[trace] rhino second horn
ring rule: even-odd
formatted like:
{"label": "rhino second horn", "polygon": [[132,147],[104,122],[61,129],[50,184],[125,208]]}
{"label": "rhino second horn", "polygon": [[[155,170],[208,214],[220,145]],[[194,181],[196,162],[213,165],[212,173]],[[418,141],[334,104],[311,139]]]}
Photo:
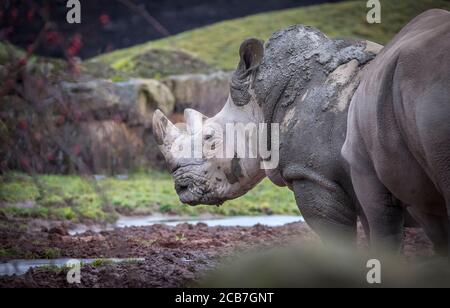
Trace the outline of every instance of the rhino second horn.
{"label": "rhino second horn", "polygon": [[197,111],[193,109],[188,108],[184,110],[184,115],[188,131],[192,134],[199,131],[202,127],[203,121],[207,119],[208,117]]}

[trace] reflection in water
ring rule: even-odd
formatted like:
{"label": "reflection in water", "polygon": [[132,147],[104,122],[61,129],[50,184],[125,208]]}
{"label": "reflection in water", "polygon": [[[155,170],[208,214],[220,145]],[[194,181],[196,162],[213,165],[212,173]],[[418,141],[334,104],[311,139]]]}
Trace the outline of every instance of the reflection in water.
{"label": "reflection in water", "polygon": [[82,264],[90,264],[97,260],[100,260],[106,262],[120,263],[123,262],[141,262],[145,260],[144,258],[133,258],[121,259],[117,258],[99,259],[80,259],[62,258],[57,259],[46,259],[24,260],[12,260],[5,263],[0,263],[0,276],[4,276],[21,275],[25,274],[29,269],[33,268],[46,266],[50,267],[63,267],[67,265],[69,261],[73,261],[74,260],[78,261]]}
{"label": "reflection in water", "polygon": [[167,218],[151,216],[145,217],[124,217],[118,220],[116,224],[117,227],[146,226],[156,224],[163,224],[171,226],[175,226],[182,223],[187,223],[192,224],[203,223],[211,227],[218,226],[233,226],[250,227],[259,224],[265,225],[270,227],[281,226],[288,223],[303,221],[303,217],[299,216],[271,215],[273,216],[239,216],[211,219],[205,219]]}
{"label": "reflection in water", "polygon": [[231,226],[250,227],[259,224],[265,225],[271,227],[281,226],[288,223],[298,222],[302,222],[305,220],[300,216],[279,215],[263,216],[238,216],[222,218],[210,218],[206,219],[196,218],[189,218],[177,216],[172,216],[153,215],[149,216],[120,217],[115,224],[102,227],[100,226],[88,226],[82,225],[69,230],[70,235],[75,235],[83,233],[87,231],[99,232],[104,231],[110,231],[115,228],[132,227],[149,226],[155,224],[162,224],[171,226],[175,226],[179,224],[186,223],[192,224],[203,223],[211,227],[218,226]]}

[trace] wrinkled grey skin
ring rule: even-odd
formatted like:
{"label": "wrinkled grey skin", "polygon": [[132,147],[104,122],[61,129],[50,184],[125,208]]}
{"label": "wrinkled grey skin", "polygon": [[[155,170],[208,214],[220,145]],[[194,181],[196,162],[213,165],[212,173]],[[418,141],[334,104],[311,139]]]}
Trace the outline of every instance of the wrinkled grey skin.
{"label": "wrinkled grey skin", "polygon": [[355,190],[364,210],[363,220],[369,226],[372,245],[398,248],[402,237],[403,215],[405,208],[420,223],[433,243],[437,252],[443,254],[448,253],[448,240],[450,204],[450,13],[442,10],[430,10],[418,16],[400,31],[390,44],[386,46],[371,64],[352,100],[349,115],[347,135],[342,154],[351,166],[351,175]]}
{"label": "wrinkled grey skin", "polygon": [[264,113],[265,122],[280,123],[280,162],[278,170],[279,178],[293,190],[299,208],[308,224],[322,237],[336,236],[355,240],[357,216],[361,214],[359,206],[352,187],[348,166],[341,156],[340,152],[345,139],[348,107],[351,98],[359,83],[361,74],[365,67],[375,56],[381,46],[365,41],[353,41],[331,40],[314,28],[294,26],[273,35],[266,45],[264,60],[257,73],[253,87]]}
{"label": "wrinkled grey skin", "polygon": [[[380,45],[365,41],[331,40],[315,28],[297,25],[275,33],[264,47],[261,41],[254,39],[243,41],[240,50],[241,60],[230,84],[230,96],[222,111],[213,118],[203,120],[206,125],[213,124],[223,125],[226,121],[280,123],[280,162],[278,168],[265,173],[254,161],[242,159],[238,161],[210,159],[185,161],[176,159],[171,144],[180,143],[189,143],[192,135],[190,127],[199,121],[192,121],[191,110],[187,112],[187,130],[177,129],[159,112],[155,113],[154,132],[161,150],[173,172],[176,188],[182,202],[193,204],[216,204],[243,194],[253,187],[266,175],[277,185],[289,187],[295,194],[298,206],[308,224],[321,236],[339,235],[354,240],[356,233],[356,222],[360,209],[353,190],[348,167],[340,152],[346,136],[348,106],[360,80],[361,73],[380,49]],[[244,170],[234,177],[228,177],[223,170]],[[216,175],[223,180],[215,183]]]}

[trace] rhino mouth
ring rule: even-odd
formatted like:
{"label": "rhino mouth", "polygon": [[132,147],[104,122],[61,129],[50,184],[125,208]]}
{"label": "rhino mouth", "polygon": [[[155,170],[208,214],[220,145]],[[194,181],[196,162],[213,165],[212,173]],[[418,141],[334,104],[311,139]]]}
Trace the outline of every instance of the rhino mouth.
{"label": "rhino mouth", "polygon": [[181,202],[193,206],[201,204],[211,204],[214,202],[211,197],[212,195],[212,190],[209,186],[209,182],[207,179],[196,174],[191,171],[188,171],[184,168],[178,168],[174,171],[173,175],[175,183],[175,189],[179,197]]}

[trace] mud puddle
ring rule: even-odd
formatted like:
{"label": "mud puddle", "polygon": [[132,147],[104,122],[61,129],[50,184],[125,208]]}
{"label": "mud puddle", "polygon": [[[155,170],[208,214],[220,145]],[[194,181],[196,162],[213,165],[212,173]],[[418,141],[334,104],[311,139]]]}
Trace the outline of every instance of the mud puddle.
{"label": "mud puddle", "polygon": [[150,215],[150,216],[120,217],[115,223],[104,226],[97,226],[99,225],[89,226],[83,225],[77,226],[68,230],[70,235],[75,235],[90,231],[97,233],[104,231],[110,231],[116,228],[133,227],[143,227],[157,224],[161,224],[169,226],[175,226],[186,223],[194,225],[200,223],[207,225],[209,227],[216,227],[220,226],[225,227],[251,227],[259,224],[269,227],[278,227],[289,223],[300,222],[305,222],[302,216],[285,215],[255,216],[239,216],[220,218],[196,218],[177,216]]}

